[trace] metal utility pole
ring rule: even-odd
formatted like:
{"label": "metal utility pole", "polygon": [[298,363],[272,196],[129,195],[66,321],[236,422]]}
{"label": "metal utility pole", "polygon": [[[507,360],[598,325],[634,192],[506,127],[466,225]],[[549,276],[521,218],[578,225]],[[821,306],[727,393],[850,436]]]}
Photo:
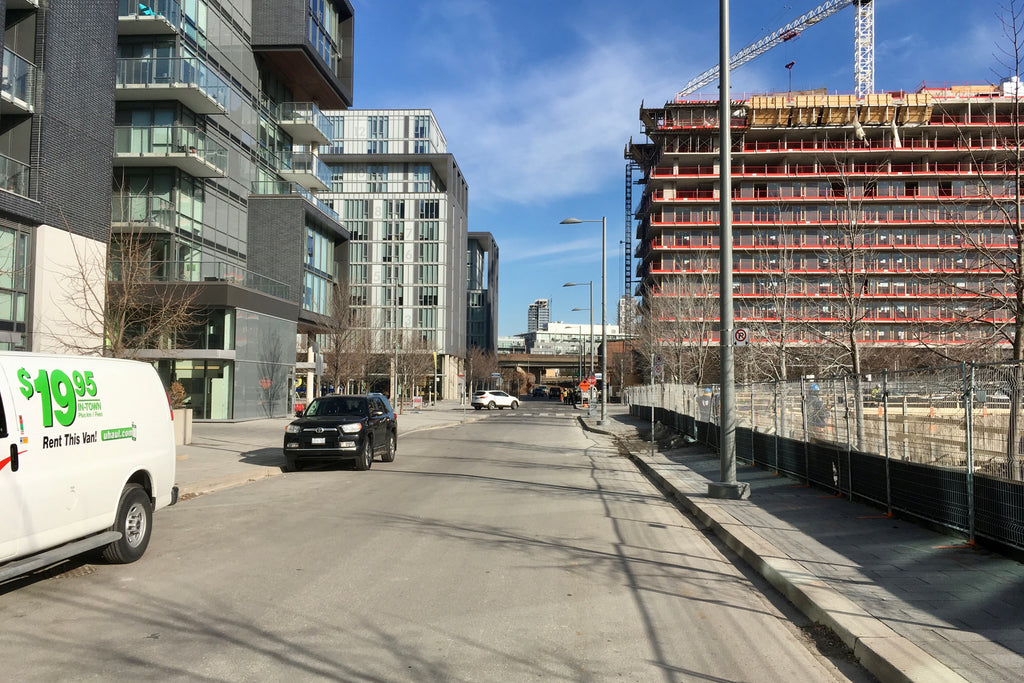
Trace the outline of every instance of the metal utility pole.
{"label": "metal utility pole", "polygon": [[[721,68],[720,73],[719,117],[720,141],[720,347],[721,356],[720,461],[721,481],[708,483],[709,497],[726,499],[744,499],[750,496],[749,484],[736,481],[735,424],[735,389],[733,343],[733,286],[731,172],[731,103],[728,68]],[[720,64],[727,65],[729,58],[729,0],[720,0]]]}

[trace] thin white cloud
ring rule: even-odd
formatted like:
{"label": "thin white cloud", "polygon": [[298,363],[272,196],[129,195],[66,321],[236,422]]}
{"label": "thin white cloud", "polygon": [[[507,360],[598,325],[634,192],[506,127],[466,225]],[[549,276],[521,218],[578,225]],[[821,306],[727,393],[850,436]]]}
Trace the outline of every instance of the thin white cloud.
{"label": "thin white cloud", "polygon": [[503,263],[529,260],[533,261],[550,256],[557,256],[561,263],[565,264],[568,256],[572,256],[573,262],[592,259],[600,262],[600,243],[592,236],[567,241],[551,239],[540,243],[535,239],[509,238],[503,238],[501,246],[501,259]]}
{"label": "thin white cloud", "polygon": [[609,170],[624,165],[622,150],[631,133],[640,139],[638,117],[641,96],[637,75],[643,73],[642,61],[632,46],[607,46],[594,49],[567,64],[540,63],[521,75],[503,74],[493,81],[438,98],[432,105],[445,130],[458,130],[458,139],[449,141],[474,190],[474,203],[486,205],[496,201],[518,203],[545,202],[562,197],[594,192],[608,178]]}

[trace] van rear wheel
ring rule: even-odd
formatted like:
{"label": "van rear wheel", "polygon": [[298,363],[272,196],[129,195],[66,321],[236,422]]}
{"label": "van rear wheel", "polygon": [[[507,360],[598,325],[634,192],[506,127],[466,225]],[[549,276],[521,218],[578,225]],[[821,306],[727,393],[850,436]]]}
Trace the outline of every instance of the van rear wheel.
{"label": "van rear wheel", "polygon": [[112,530],[122,533],[122,538],[105,547],[102,554],[106,561],[120,564],[131,563],[141,558],[148,546],[151,534],[153,508],[149,497],[141,486],[129,483],[122,491],[114,524]]}

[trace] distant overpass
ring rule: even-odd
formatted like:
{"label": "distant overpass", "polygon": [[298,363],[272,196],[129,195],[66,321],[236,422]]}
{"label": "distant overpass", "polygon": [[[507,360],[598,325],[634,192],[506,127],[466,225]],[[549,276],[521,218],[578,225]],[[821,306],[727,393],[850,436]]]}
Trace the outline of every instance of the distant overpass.
{"label": "distant overpass", "polygon": [[[535,376],[538,382],[543,382],[545,377],[549,372],[557,369],[559,373],[559,381],[567,382],[576,377],[580,366],[580,356],[576,354],[497,354],[499,370],[521,370],[529,375]],[[587,353],[583,358],[582,365],[584,375],[589,375],[590,369],[590,357]],[[600,356],[594,358],[597,366],[600,362]],[[594,368],[600,373],[599,366]]]}

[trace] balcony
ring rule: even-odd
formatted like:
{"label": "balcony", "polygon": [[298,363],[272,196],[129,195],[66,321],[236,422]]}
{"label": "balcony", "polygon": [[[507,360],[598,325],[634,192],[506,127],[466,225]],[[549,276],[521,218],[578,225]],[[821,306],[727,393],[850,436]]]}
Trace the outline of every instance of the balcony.
{"label": "balcony", "polygon": [[306,189],[297,183],[277,181],[254,181],[252,185],[252,195],[265,195],[286,196],[297,195],[303,197],[308,202],[334,220],[340,223],[340,217],[334,210]]}
{"label": "balcony", "polygon": [[352,105],[354,11],[350,0],[330,0],[330,4],[337,14],[337,21],[332,21],[327,35],[318,23],[309,19],[310,3],[306,0],[251,0],[252,17],[251,44],[253,52],[259,54],[267,68],[288,86],[297,101],[317,101],[325,109],[345,109]]}
{"label": "balcony", "polygon": [[226,82],[201,60],[194,58],[149,58],[137,59],[123,58],[117,60],[115,100],[122,101],[172,100],[180,102],[194,112],[201,114],[226,114],[229,105],[230,89]]}
{"label": "balcony", "polygon": [[194,127],[172,126],[116,126],[115,131],[115,152],[114,165],[122,167],[174,167],[197,178],[223,177],[227,174],[227,148],[203,132]]}
{"label": "balcony", "polygon": [[176,220],[174,207],[169,201],[151,194],[116,194],[112,195],[112,228],[115,233],[125,232],[138,233],[166,233],[173,232]]}
{"label": "balcony", "polygon": [[301,144],[329,144],[333,138],[333,125],[315,104],[307,102],[286,102],[279,106],[278,122],[281,128],[291,136],[294,142]]}
{"label": "balcony", "polygon": [[0,188],[22,196],[28,197],[30,173],[30,166],[0,153]]}
{"label": "balcony", "polygon": [[118,25],[118,35],[171,35],[177,33],[182,18],[179,3],[175,0],[149,0],[145,3],[129,0],[119,0]]}
{"label": "balcony", "polygon": [[282,178],[299,184],[308,190],[325,191],[330,189],[332,180],[330,168],[316,156],[309,152],[289,152],[285,151],[279,159],[280,163],[279,173]]}
{"label": "balcony", "polygon": [[290,287],[286,284],[258,274],[242,267],[227,263],[210,261],[152,261],[134,264],[112,260],[107,278],[112,282],[124,282],[126,266],[132,269],[131,278],[146,283],[180,283],[184,282],[225,283],[240,286],[282,299],[290,299]]}
{"label": "balcony", "polygon": [[7,115],[30,114],[34,112],[34,88],[37,70],[36,66],[27,60],[4,47],[3,54],[3,75],[0,87],[0,114]]}

